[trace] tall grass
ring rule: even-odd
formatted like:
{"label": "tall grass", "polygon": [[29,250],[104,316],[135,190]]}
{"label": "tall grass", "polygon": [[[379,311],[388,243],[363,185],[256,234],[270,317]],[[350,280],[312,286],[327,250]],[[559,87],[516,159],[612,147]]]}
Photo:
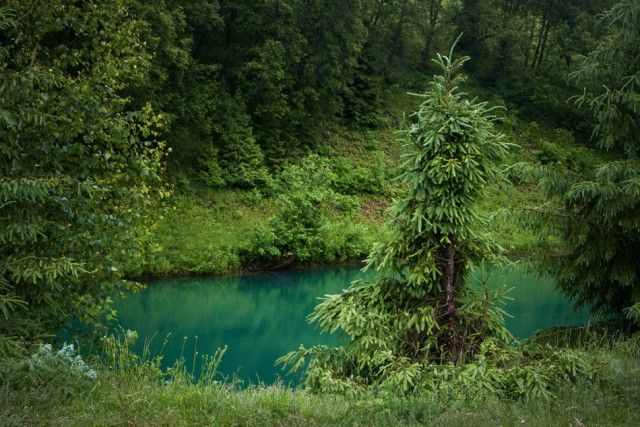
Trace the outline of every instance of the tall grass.
{"label": "tall grass", "polygon": [[[420,395],[403,398],[391,395],[366,396],[357,400],[338,396],[312,394],[304,390],[295,390],[280,384],[268,386],[258,384],[242,390],[236,383],[223,381],[215,372],[223,351],[211,357],[200,357],[195,346],[192,353],[167,370],[160,369],[157,356],[141,358],[131,353],[122,341],[112,341],[111,356],[101,362],[96,380],[79,382],[63,370],[58,373],[69,383],[61,394],[60,382],[42,381],[26,387],[16,387],[5,382],[0,389],[0,419],[3,425],[286,425],[532,425],[548,426],[571,425],[637,425],[640,397],[640,337],[630,338],[603,336],[590,332],[590,339],[584,334],[577,345],[589,349],[599,368],[594,380],[567,384],[558,391],[554,399],[504,400],[485,396],[480,399],[472,389],[465,398],[453,399],[437,395]],[[201,375],[196,379],[194,364],[199,364]]]}

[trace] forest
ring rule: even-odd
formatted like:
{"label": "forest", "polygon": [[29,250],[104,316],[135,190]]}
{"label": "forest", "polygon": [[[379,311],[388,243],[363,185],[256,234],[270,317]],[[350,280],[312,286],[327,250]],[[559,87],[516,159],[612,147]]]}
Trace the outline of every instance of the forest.
{"label": "forest", "polygon": [[0,425],[636,425],[640,403],[640,0],[0,0]]}

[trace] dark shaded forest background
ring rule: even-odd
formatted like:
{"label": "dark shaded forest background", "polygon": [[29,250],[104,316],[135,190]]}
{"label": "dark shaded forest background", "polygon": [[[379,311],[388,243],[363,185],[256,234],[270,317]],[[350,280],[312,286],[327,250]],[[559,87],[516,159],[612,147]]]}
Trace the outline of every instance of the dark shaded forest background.
{"label": "dark shaded forest background", "polygon": [[141,103],[151,100],[155,108],[168,114],[171,122],[166,138],[173,152],[170,158],[170,168],[206,185],[249,187],[263,185],[270,170],[279,169],[286,161],[317,150],[323,145],[323,132],[336,126],[371,127],[390,125],[381,108],[391,87],[421,91],[434,70],[431,60],[437,52],[446,50],[460,33],[458,51],[473,57],[466,71],[472,76],[472,86],[485,91],[525,118],[573,128],[587,136],[593,125],[588,116],[567,100],[577,91],[567,78],[581,57],[589,53],[604,30],[594,17],[612,5],[610,1],[544,0],[384,0],[366,1],[344,0],[303,1],[288,0],[228,1],[179,1],[139,2],[131,11],[140,22],[146,46],[155,58],[147,80],[137,86],[133,96]]}

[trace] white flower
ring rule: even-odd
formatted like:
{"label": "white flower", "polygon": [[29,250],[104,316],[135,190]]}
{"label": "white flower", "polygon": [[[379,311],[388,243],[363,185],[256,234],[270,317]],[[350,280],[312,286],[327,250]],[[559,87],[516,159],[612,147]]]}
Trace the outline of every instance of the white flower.
{"label": "white flower", "polygon": [[52,345],[50,344],[45,344],[40,346],[40,351],[45,354],[48,354],[52,352]]}
{"label": "white flower", "polygon": [[87,364],[80,355],[76,354],[75,348],[73,344],[64,343],[61,349],[54,353],[51,344],[45,344],[41,345],[36,353],[31,356],[34,367],[43,368],[52,368],[57,370],[62,366],[66,365],[70,369],[91,379],[97,379],[98,372]]}
{"label": "white flower", "polygon": [[70,361],[73,361],[74,355],[75,357],[75,349],[73,344],[68,344],[64,343],[62,348],[58,351],[57,356],[61,357]]}

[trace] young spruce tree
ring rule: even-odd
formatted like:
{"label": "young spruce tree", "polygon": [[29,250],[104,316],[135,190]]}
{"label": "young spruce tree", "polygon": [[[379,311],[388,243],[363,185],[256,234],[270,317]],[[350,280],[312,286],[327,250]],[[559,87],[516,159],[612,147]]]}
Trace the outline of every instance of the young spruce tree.
{"label": "young spruce tree", "polygon": [[424,101],[413,115],[413,123],[404,134],[406,152],[400,179],[408,191],[390,210],[391,239],[374,245],[366,268],[378,271],[378,278],[372,282],[358,281],[340,295],[327,296],[309,318],[327,332],[339,331],[350,339],[348,344],[335,348],[317,347],[300,349],[281,358],[279,362],[299,368],[307,356],[312,356],[307,371],[307,385],[316,390],[342,392],[350,387],[387,386],[406,391],[436,373],[435,368],[444,363],[462,364],[486,352],[490,342],[501,346],[511,339],[504,327],[501,310],[491,307],[486,298],[479,297],[465,282],[466,273],[472,266],[499,257],[500,249],[483,231],[488,223],[475,208],[486,187],[503,178],[499,164],[509,146],[494,129],[492,109],[467,97],[458,87],[466,79],[460,72],[468,57],[453,59],[453,47],[448,57],[439,55],[435,61],[443,73],[435,76],[422,97]]}

